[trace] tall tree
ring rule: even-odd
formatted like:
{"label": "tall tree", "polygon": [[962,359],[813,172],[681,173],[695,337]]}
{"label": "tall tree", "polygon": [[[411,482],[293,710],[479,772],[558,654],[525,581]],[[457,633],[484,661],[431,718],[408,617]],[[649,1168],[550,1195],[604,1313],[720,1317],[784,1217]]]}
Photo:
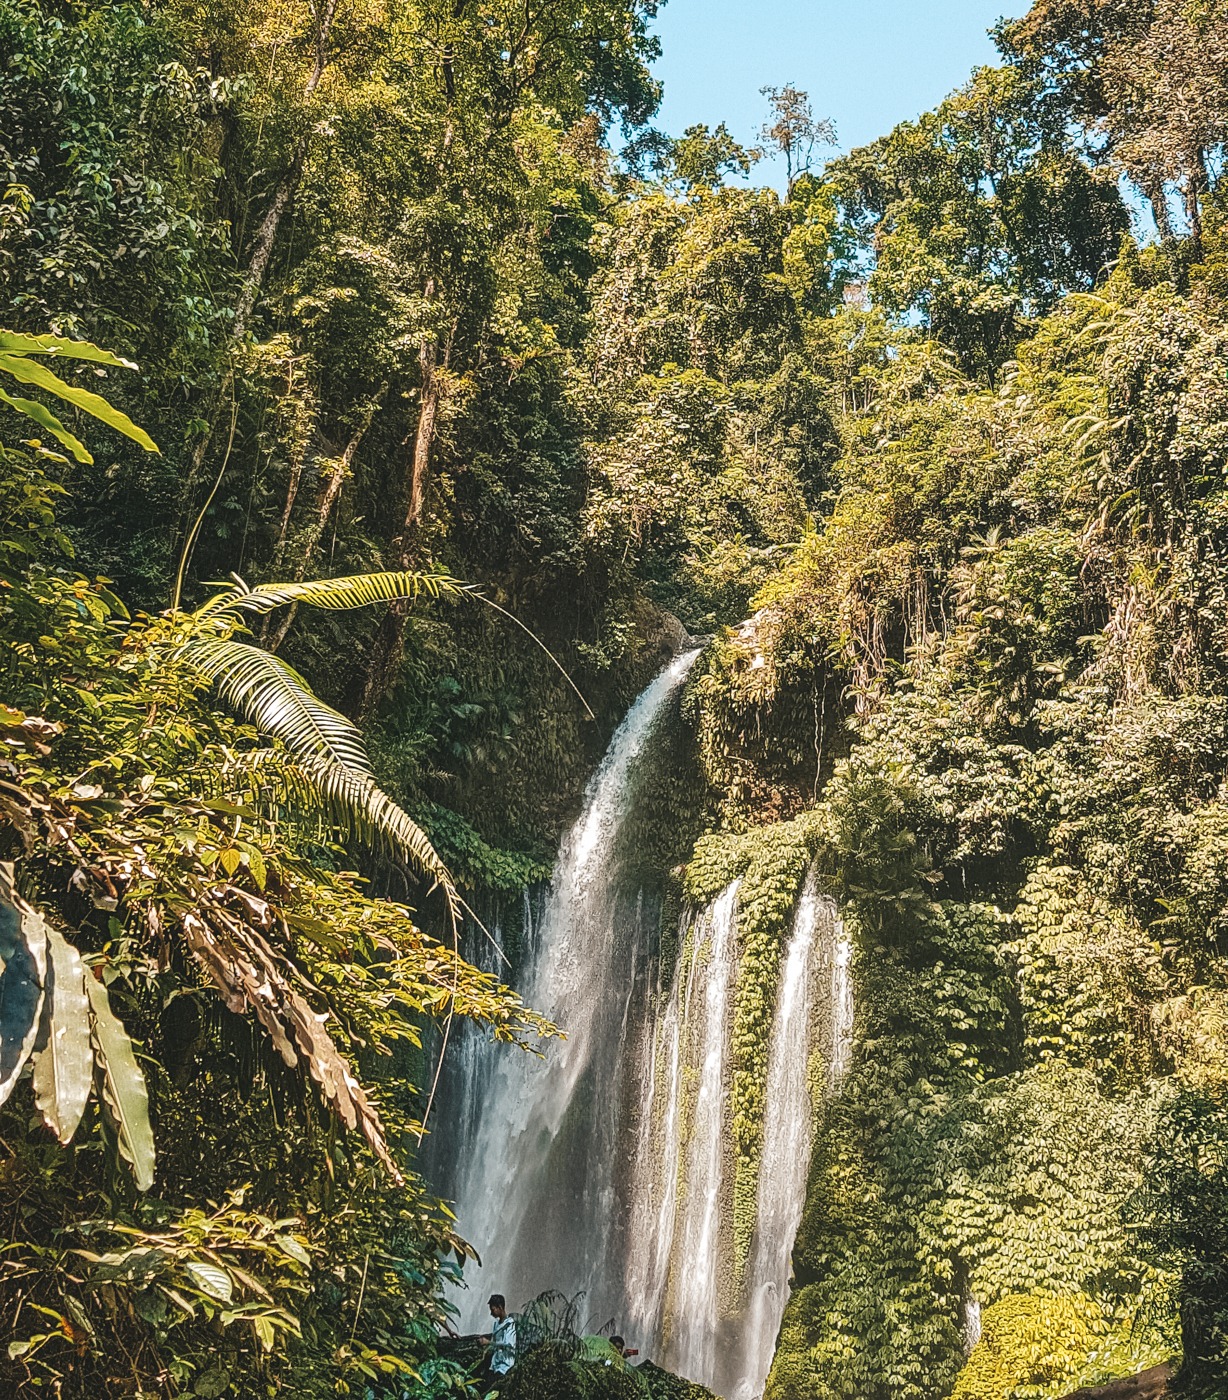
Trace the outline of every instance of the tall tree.
{"label": "tall tree", "polygon": [[993,378],[1032,318],[1050,308],[1065,291],[1090,289],[1115,255],[1129,222],[1113,183],[1100,180],[1072,147],[1060,117],[1038,102],[1035,86],[1017,68],[984,69],[931,113],[900,125],[888,136],[833,163],[827,173],[849,225],[861,243],[875,300],[895,315],[919,319],[956,352],[967,371]]}

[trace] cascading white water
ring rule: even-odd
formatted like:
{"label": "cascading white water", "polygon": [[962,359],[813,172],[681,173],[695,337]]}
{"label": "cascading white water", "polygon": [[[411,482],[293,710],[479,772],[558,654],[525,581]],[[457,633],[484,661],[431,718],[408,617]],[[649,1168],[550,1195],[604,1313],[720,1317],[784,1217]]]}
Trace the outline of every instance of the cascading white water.
{"label": "cascading white water", "polygon": [[[758,1400],[766,1383],[789,1290],[790,1258],[805,1199],[816,1108],[809,1053],[816,1041],[825,1047],[827,1093],[835,1092],[847,1068],[852,1031],[851,949],[833,900],[820,894],[814,868],[808,872],[799,899],[781,973],[769,1057],[762,1163],[759,1176],[756,1227],[746,1276],[744,1313],[738,1321],[732,1369],[726,1384],[732,1400]],[[830,962],[829,998],[824,1004],[821,969]]]}
{"label": "cascading white water", "polygon": [[515,1308],[546,1289],[587,1294],[581,1320],[615,1323],[645,1354],[735,1400],[761,1396],[788,1297],[791,1248],[802,1212],[818,1099],[836,1094],[849,1062],[853,1022],[851,951],[834,902],[820,893],[813,870],[806,876],[784,948],[769,1043],[763,1151],[750,1252],[740,1285],[734,1263],[731,1038],[739,974],[738,883],[680,921],[678,952],[660,960],[655,908],[630,879],[626,859],[637,825],[644,752],[655,724],[694,661],[695,653],[677,658],[635,702],[587,789],[581,815],[562,845],[551,887],[529,937],[523,995],[566,1029],[567,1040],[548,1044],[541,1060],[478,1041],[464,1045],[451,1077],[459,1142],[451,1159],[459,1228],[483,1255],[482,1277],[460,1301],[462,1326],[477,1329],[485,1322],[487,1291],[503,1292]]}
{"label": "cascading white water", "polygon": [[694,1028],[699,1074],[694,1106],[689,1116],[688,1149],[682,1171],[682,1197],[677,1203],[672,1232],[679,1267],[675,1268],[669,1298],[670,1315],[665,1331],[666,1358],[670,1367],[686,1377],[711,1377],[715,1370],[721,1277],[721,1210],[728,1146],[727,1075],[736,948],[737,882],[726,888],[696,922],[691,967],[703,966],[702,1024]]}
{"label": "cascading white water", "polygon": [[809,1050],[812,1013],[816,934],[821,905],[813,870],[808,874],[798,903],[780,981],[769,1061],[762,1162],[759,1180],[756,1229],[747,1271],[747,1308],[742,1328],[741,1373],[732,1392],[733,1400],[752,1400],[761,1395],[768,1374],[787,1295],[790,1256],[804,1201],[814,1116],[809,1079]]}
{"label": "cascading white water", "polygon": [[615,1229],[614,1186],[623,1093],[618,1079],[644,942],[642,908],[618,889],[616,851],[629,810],[636,764],[659,716],[699,653],[679,655],[641,694],[614,735],[605,757],[588,785],[581,816],[563,842],[539,932],[537,954],[525,980],[524,998],[564,1027],[568,1039],[548,1046],[544,1059],[503,1053],[487,1082],[469,1162],[460,1165],[457,1195],[458,1227],[483,1255],[482,1289],[473,1288],[462,1304],[462,1323],[476,1328],[486,1314],[481,1300],[487,1288],[506,1293],[515,1305],[548,1288],[585,1293],[594,1312],[621,1305],[621,1278],[612,1264],[611,1240]]}
{"label": "cascading white water", "polygon": [[837,923],[833,946],[831,977],[831,1022],[828,1041],[829,1051],[827,1074],[828,1093],[834,1093],[847,1072],[853,1042],[855,1009],[852,973],[852,945],[842,923]]}
{"label": "cascading white water", "polygon": [[634,1184],[626,1270],[626,1295],[630,1301],[629,1320],[633,1334],[646,1339],[659,1336],[669,1278],[678,1193],[681,1150],[683,1039],[691,1019],[691,1006],[699,961],[695,958],[691,922],[684,917],[680,933],[687,975],[677,972],[674,990],[659,1021],[647,1025],[648,1053],[641,1057],[640,1106],[632,1178]]}

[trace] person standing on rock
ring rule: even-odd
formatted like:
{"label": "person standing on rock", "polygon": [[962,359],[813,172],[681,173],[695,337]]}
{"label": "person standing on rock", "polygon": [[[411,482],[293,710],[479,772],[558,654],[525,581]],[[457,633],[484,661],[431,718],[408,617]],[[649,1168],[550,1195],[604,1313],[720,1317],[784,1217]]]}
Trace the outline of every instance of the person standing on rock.
{"label": "person standing on rock", "polygon": [[488,1301],[490,1315],[494,1319],[491,1334],[483,1339],[490,1347],[490,1355],[485,1368],[487,1380],[497,1381],[503,1378],[514,1366],[516,1358],[516,1319],[507,1315],[505,1296],[497,1293],[491,1295]]}

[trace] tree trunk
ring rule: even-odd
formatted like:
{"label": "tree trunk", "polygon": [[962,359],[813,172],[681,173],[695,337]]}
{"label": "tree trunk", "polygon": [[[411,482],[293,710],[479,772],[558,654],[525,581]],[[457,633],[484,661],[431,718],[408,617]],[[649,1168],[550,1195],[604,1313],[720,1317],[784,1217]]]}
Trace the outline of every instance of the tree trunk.
{"label": "tree trunk", "polygon": [[1203,248],[1202,200],[1210,190],[1210,180],[1204,153],[1196,149],[1189,162],[1184,192],[1186,215],[1190,230],[1190,237],[1195,261],[1201,261]]}
{"label": "tree trunk", "polygon": [[[438,342],[432,334],[423,338],[418,349],[421,382],[419,415],[414,439],[408,507],[401,538],[406,541],[419,530],[429,482],[431,451],[434,440],[440,403],[440,388],[437,374],[438,364]],[[433,280],[428,289],[428,298],[433,294]]]}
{"label": "tree trunk", "polygon": [[[290,164],[279,182],[257,232],[252,254],[242,280],[228,343],[227,361],[223,377],[206,417],[207,426],[193,450],[183,490],[183,500],[189,509],[224,404],[234,385],[233,350],[243,339],[269,264],[281,221],[296,192],[307,153],[309,137],[305,133],[299,140]],[[339,0],[330,0],[318,15],[313,64],[303,90],[304,100],[310,104],[328,66],[328,43]]]}
{"label": "tree trunk", "polygon": [[[420,556],[419,542],[430,482],[430,465],[442,395],[439,374],[440,347],[438,334],[429,331],[419,342],[420,399],[411,460],[406,514],[399,533],[389,543],[390,566],[404,570],[414,567]],[[391,603],[376,635],[357,706],[359,720],[369,719],[392,688],[402,659],[410,605],[407,599]],[[447,170],[456,134],[454,106],[456,95],[453,42],[449,39],[443,46],[441,68],[446,112],[439,159],[440,174]],[[428,304],[438,299],[438,283],[432,274],[425,284],[424,297]],[[469,0],[453,0],[452,20],[459,23],[468,7]],[[443,355],[445,368],[451,357],[451,335]]]}
{"label": "tree trunk", "polygon": [[[302,582],[314,560],[319,543],[346,481],[351,475],[354,458],[387,389],[386,383],[368,406],[357,430],[339,457],[334,460],[331,470],[322,473],[315,509],[302,539],[293,575],[293,582]],[[297,603],[290,607],[267,643],[268,650],[276,652],[284,640],[297,612]]]}
{"label": "tree trunk", "polygon": [[1151,205],[1161,240],[1164,244],[1172,240],[1173,235],[1166,194],[1162,177],[1147,182],[1143,188],[1145,196]]}
{"label": "tree trunk", "polygon": [[[441,396],[437,373],[438,343],[432,335],[421,341],[419,357],[423,378],[417,424],[414,436],[408,505],[400,531],[389,544],[389,566],[403,570],[413,568],[419,560],[419,539],[429,477],[431,450],[435,433]],[[404,653],[404,642],[410,607],[410,600],[397,600],[390,604],[377,632],[367,667],[358,707],[359,720],[368,719],[391,690]],[[434,288],[433,280],[428,286],[428,296]]]}

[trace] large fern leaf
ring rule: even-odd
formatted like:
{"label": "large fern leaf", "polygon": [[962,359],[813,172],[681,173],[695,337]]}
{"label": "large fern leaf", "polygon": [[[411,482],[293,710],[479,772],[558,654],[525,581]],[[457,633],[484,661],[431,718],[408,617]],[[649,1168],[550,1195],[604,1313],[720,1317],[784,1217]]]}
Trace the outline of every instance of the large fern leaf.
{"label": "large fern leaf", "polygon": [[459,921],[461,904],[450,873],[423,829],[366,774],[343,765],[316,762],[302,765],[304,776],[318,795],[330,820],[366,844],[380,847],[393,858],[408,861],[441,888],[447,900],[452,920]]}
{"label": "large fern leaf", "polygon": [[263,585],[250,589],[237,586],[211,599],[195,615],[199,620],[228,613],[262,614],[295,603],[335,610],[352,610],[380,603],[424,597],[435,599],[446,596],[455,597],[475,593],[475,588],[445,574],[414,571],[385,571],[376,573],[317,580]]}
{"label": "large fern leaf", "polygon": [[334,821],[362,839],[380,844],[424,872],[444,890],[454,925],[459,918],[461,903],[450,875],[424,831],[377,785],[359,729],[350,721],[315,696],[303,678],[286,663],[257,646],[236,640],[228,633],[237,628],[243,615],[262,615],[282,606],[303,604],[334,610],[348,610],[417,597],[472,597],[510,619],[542,649],[588,709],[587,703],[557,659],[523,623],[472,587],[446,574],[405,570],[247,587],[241,581],[208,601],[191,616],[195,632],[180,654],[214,683],[222,699],[266,734],[280,739],[298,762]]}
{"label": "large fern leaf", "polygon": [[229,638],[204,636],[192,639],[182,650],[183,658],[213,681],[221,699],[266,734],[281,740],[300,768],[312,794],[320,800],[332,822],[369,844],[379,845],[398,858],[408,861],[444,890],[453,917],[459,916],[459,898],[449,871],[418,824],[378,786],[359,730],[351,721],[315,696],[303,678],[282,660],[256,646]]}
{"label": "large fern leaf", "polygon": [[198,636],[187,643],[180,655],[213,682],[221,699],[264,733],[281,740],[295,757],[341,763],[361,773],[371,774],[370,762],[359,729],[347,718],[314,695],[305,679],[284,661],[257,646],[225,637]]}

